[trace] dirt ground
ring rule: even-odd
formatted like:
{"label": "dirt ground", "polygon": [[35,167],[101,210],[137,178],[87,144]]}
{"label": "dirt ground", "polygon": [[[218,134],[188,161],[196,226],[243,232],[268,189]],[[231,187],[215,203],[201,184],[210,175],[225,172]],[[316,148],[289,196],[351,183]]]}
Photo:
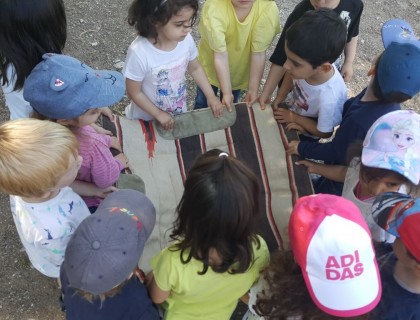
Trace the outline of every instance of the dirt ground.
{"label": "dirt ground", "polygon": [[[0,259],[1,263],[0,282],[0,320],[13,319],[19,320],[30,319],[48,320],[53,319],[65,319],[58,306],[58,290],[54,281],[45,277],[31,267],[20,242],[9,209],[8,197],[0,193],[0,211],[2,222],[0,226]],[[104,69],[121,69],[128,46],[135,37],[134,29],[129,27],[126,21],[127,9],[131,0],[65,0],[68,23],[68,37],[65,53],[77,57],[93,67]],[[410,22],[415,30],[420,34],[420,2],[416,0],[395,1],[377,0],[365,0],[365,9],[362,17],[357,56],[354,67],[355,73],[352,81],[348,84],[350,96],[358,93],[367,83],[368,79],[366,75],[372,58],[382,50],[380,35],[381,24],[385,21],[392,18],[403,18]],[[277,0],[280,8],[281,20],[283,24],[288,15],[299,0]],[[9,116],[4,104],[4,98],[0,92],[0,122],[6,121]],[[405,105],[406,108],[420,110],[420,96]],[[189,101],[192,102],[194,95],[194,85],[190,82],[189,89]],[[118,113],[127,102],[123,100],[114,110]],[[197,31],[193,31],[194,37],[198,39]]]}

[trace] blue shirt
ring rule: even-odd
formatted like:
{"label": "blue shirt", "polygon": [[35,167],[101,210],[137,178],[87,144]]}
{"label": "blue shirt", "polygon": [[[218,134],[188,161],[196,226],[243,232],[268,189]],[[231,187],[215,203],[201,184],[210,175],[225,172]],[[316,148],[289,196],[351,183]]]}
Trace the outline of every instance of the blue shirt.
{"label": "blue shirt", "polygon": [[102,305],[99,299],[95,299],[92,303],[80,296],[73,288],[69,287],[69,283],[63,266],[62,266],[60,276],[62,287],[62,292],[64,295],[63,301],[66,309],[66,319],[69,320],[153,320],[159,320],[158,312],[153,305],[148,295],[146,288],[136,276],[132,276],[128,282],[123,287],[120,293],[111,298],[106,298]]}
{"label": "blue shirt", "polygon": [[372,312],[372,319],[377,320],[420,320],[420,294],[411,293],[400,286],[394,279],[393,272],[396,261],[395,255],[381,268],[382,292],[382,297],[380,302],[376,308]]}
{"label": "blue shirt", "polygon": [[384,103],[380,101],[366,102],[360,101],[365,93],[365,88],[360,94],[347,100],[344,105],[341,125],[337,130],[335,136],[332,141],[327,143],[309,142],[303,141],[299,143],[298,150],[301,158],[323,160],[328,164],[348,165],[347,152],[349,147],[353,144],[363,142],[369,129],[376,120],[387,113],[401,109],[399,103]]}

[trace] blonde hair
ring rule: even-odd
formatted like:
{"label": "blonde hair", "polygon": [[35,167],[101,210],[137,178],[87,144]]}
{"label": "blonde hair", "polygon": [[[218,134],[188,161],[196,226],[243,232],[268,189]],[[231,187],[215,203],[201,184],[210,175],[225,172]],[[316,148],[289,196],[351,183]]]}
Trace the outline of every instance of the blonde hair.
{"label": "blonde hair", "polygon": [[78,157],[78,143],[73,133],[65,127],[59,124],[48,121],[44,121],[33,119],[17,119],[19,120],[8,121],[0,125],[0,189],[6,193],[19,196],[32,198],[41,196],[56,186],[61,178],[68,168],[70,156]]}

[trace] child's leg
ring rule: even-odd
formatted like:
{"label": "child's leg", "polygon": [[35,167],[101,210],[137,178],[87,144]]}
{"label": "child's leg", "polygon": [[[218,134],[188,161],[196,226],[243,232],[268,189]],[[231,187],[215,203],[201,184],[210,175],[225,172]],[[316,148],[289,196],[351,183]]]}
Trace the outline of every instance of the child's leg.
{"label": "child's leg", "polygon": [[239,89],[235,90],[233,90],[232,93],[234,97],[234,101],[232,102],[237,103],[239,102],[239,100],[241,92],[241,90]]}
{"label": "child's leg", "polygon": [[[202,90],[197,86],[197,93],[196,95],[194,109],[208,108],[207,100]],[[211,86],[215,95],[217,95],[217,93],[219,90],[220,89],[216,87],[212,85],[213,86]]]}

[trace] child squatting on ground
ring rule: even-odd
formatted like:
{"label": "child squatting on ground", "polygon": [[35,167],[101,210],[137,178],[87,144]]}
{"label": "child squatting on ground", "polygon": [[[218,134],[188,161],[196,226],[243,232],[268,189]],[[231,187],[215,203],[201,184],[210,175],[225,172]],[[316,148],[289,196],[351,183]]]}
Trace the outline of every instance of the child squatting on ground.
{"label": "child squatting on ground", "polygon": [[42,55],[49,52],[57,53],[61,53],[65,45],[67,34],[67,25],[64,4],[62,0],[38,0],[36,1],[26,0],[10,1],[0,1],[0,82],[10,114],[10,119],[29,118],[33,110],[29,103],[23,97],[23,87],[25,80],[32,70],[42,59]]}
{"label": "child squatting on ground", "polygon": [[[234,0],[206,0],[203,6],[198,30],[201,36],[198,48],[199,54],[198,58],[203,67],[215,93],[219,92],[223,105],[228,106],[239,101],[241,90],[248,90],[244,100],[249,106],[256,101],[264,69],[266,58],[266,51],[280,30],[279,11],[275,1],[265,0],[252,0],[248,1]],[[197,87],[197,95],[195,101],[195,108],[203,108],[207,106],[206,96],[201,89]]]}
{"label": "child squatting on ground", "polygon": [[[113,148],[121,152],[121,146],[117,138],[98,133],[90,126],[96,122],[101,113],[99,108],[110,106],[118,102],[123,96],[125,91],[124,80],[121,73],[108,70],[94,70],[84,63],[70,56],[54,54],[45,54],[42,61],[34,69],[25,81],[24,96],[34,109],[34,116],[43,119],[50,119],[70,128],[76,136],[79,143],[79,151],[83,161],[76,178],[77,180],[94,183],[98,188],[105,189],[110,188],[118,180],[121,170],[128,167],[128,159],[123,153],[113,156],[109,148]],[[92,213],[101,201],[99,197],[83,197]]]}
{"label": "child squatting on ground", "polygon": [[[292,24],[300,18],[305,12],[322,8],[332,9],[345,23],[347,28],[347,39],[343,54],[334,62],[335,66],[339,69],[345,82],[349,82],[353,74],[353,64],[356,54],[360,21],[363,10],[363,4],[361,0],[301,0],[296,6],[288,17],[275,49],[270,58],[271,66],[262,92],[259,98],[259,102],[262,108],[269,102],[273,92],[277,86],[281,86],[284,76],[288,77],[285,73],[284,63],[286,62],[285,43],[286,32]],[[273,103],[276,105],[285,97],[277,96]]]}
{"label": "child squatting on ground", "polygon": [[377,307],[373,312],[373,319],[390,320],[395,320],[418,319],[420,316],[420,243],[418,240],[420,236],[420,199],[396,193],[385,193],[377,198],[372,207],[373,218],[378,224],[382,228],[391,235],[396,237],[393,247],[393,253],[383,257],[380,265],[383,290],[381,301]]}
{"label": "child squatting on ground", "polygon": [[[384,52],[377,57],[368,73],[371,77],[368,87],[355,97],[348,100],[344,105],[342,122],[331,142],[323,143],[304,141],[290,141],[287,153],[299,155],[301,158],[321,160],[328,164],[334,164],[348,166],[348,157],[349,147],[364,140],[369,129],[375,121],[383,115],[393,111],[400,110],[400,103],[410,99],[416,95],[420,90],[420,43],[415,36],[411,26],[405,20],[393,19],[385,23],[382,28],[382,38],[385,48]],[[341,195],[343,190],[343,183],[337,182],[324,177],[321,177],[313,182],[316,193],[330,193]],[[311,168],[312,164],[308,172],[314,173]]]}
{"label": "child squatting on ground", "polygon": [[[199,5],[197,0],[134,0],[129,9],[128,18],[129,24],[135,27],[138,35],[131,44],[128,50],[123,73],[126,79],[127,94],[131,100],[131,104],[125,109],[127,119],[142,119],[147,121],[155,119],[167,130],[172,129],[174,121],[172,116],[186,111],[187,88],[185,76],[186,70],[204,93],[208,101],[208,105],[212,110],[215,117],[219,117],[223,111],[222,104],[214,94],[201,65],[197,59],[197,49],[190,32],[196,20]],[[230,105],[227,106],[230,111]]]}
{"label": "child squatting on ground", "polygon": [[69,240],[80,222],[91,214],[84,201],[69,186],[75,179],[83,159],[78,154],[78,144],[75,136],[70,130],[61,125],[52,122],[33,119],[20,119],[6,122],[0,125],[0,190],[10,195],[11,209],[13,217],[20,239],[33,266],[45,276],[59,278],[59,270],[64,257],[64,251]]}
{"label": "child squatting on ground", "polygon": [[[356,206],[348,200],[338,196],[322,194],[298,198],[291,214],[288,227],[291,250],[278,252],[272,256],[270,266],[261,276],[258,284],[251,289],[250,309],[254,310],[254,314],[244,319],[341,319],[349,317],[360,319],[368,319],[367,314],[377,305],[381,298],[381,281],[369,230],[362,215]],[[255,313],[265,317],[260,318]]]}
{"label": "child squatting on ground", "polygon": [[266,243],[256,232],[259,213],[259,183],[254,174],[241,162],[224,152],[215,149],[205,153],[198,158],[188,173],[182,198],[176,209],[177,217],[170,238],[176,242],[162,251],[153,258],[151,263],[153,271],[148,275],[148,287],[152,301],[163,304],[165,311],[164,319],[194,320],[201,318],[219,320],[231,317],[240,297],[244,296],[259,276],[260,271],[269,263],[269,253]]}
{"label": "child squatting on ground", "polygon": [[308,11],[287,30],[286,35],[285,49],[287,57],[284,67],[291,77],[289,83],[284,82],[283,85],[288,88],[284,91],[283,99],[289,94],[285,102],[288,108],[280,108],[282,105],[273,105],[274,111],[274,118],[281,123],[286,123],[288,130],[296,129],[300,134],[301,140],[316,140],[320,138],[329,138],[333,133],[334,127],[340,124],[343,105],[347,98],[347,88],[339,72],[333,63],[342,52],[346,41],[346,26],[342,19],[332,10],[323,8],[313,11]]}
{"label": "child squatting on ground", "polygon": [[99,205],[98,210],[83,221],[76,230],[66,249],[64,261],[60,273],[63,299],[67,320],[108,320],[123,319],[156,320],[160,319],[157,312],[150,299],[140,276],[141,272],[137,266],[145,245],[155,225],[156,216],[154,207],[150,200],[143,194],[137,191],[125,189],[121,189],[111,194]]}

